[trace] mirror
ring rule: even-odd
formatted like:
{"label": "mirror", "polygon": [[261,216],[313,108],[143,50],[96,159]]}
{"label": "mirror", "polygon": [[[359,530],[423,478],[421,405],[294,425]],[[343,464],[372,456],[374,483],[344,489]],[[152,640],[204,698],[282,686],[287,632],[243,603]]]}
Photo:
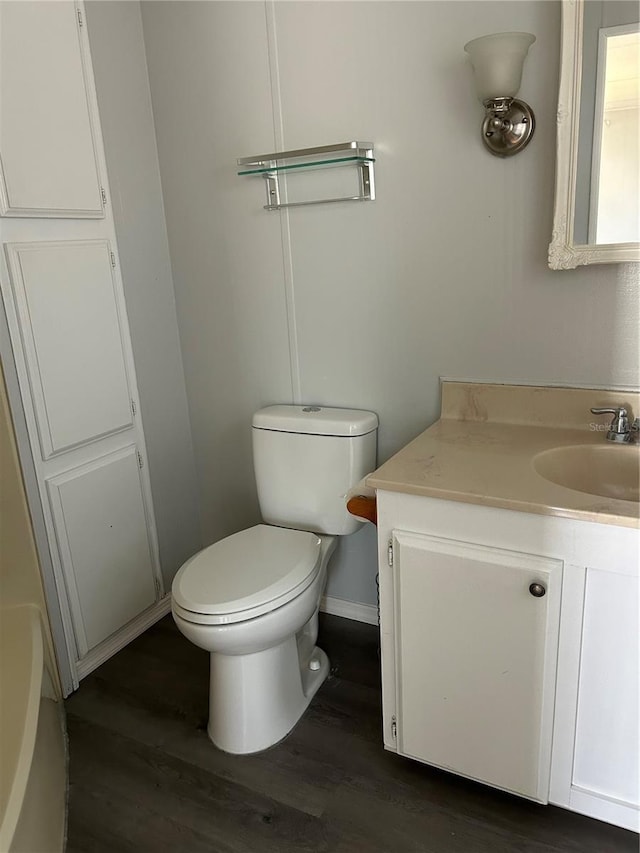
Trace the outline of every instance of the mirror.
{"label": "mirror", "polygon": [[570,269],[585,264],[640,261],[640,42],[639,5],[628,0],[562,0],[562,46],[558,111],[555,209],[552,239],[549,249],[549,266],[553,269]]}

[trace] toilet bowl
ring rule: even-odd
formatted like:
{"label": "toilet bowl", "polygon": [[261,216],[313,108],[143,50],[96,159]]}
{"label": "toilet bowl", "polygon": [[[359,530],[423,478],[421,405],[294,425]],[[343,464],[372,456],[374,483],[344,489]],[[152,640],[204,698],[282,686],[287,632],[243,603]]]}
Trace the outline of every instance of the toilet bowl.
{"label": "toilet bowl", "polygon": [[[328,560],[336,545],[336,537],[258,525],[230,537],[202,552],[182,567],[174,582],[171,613],[179,629],[192,643],[210,652],[210,674],[208,735],[215,745],[226,752],[242,754],[260,751],[282,740],[296,724],[328,673],[329,663],[326,654],[316,646],[319,604],[326,584]],[[255,584],[255,571],[265,570],[265,561],[270,564],[266,574]],[[234,598],[237,591],[246,593]]]}
{"label": "toilet bowl", "polygon": [[276,406],[255,413],[253,423],[254,467],[264,522],[224,538],[195,555],[179,569],[172,586],[172,615],[183,636],[210,653],[209,738],[219,749],[236,754],[256,753],[278,743],[293,729],[329,672],[329,660],[317,646],[319,605],[326,583],[328,561],[336,546],[337,535],[349,535],[361,526],[345,509],[346,491],[374,466],[378,417],[369,412],[312,407]]}

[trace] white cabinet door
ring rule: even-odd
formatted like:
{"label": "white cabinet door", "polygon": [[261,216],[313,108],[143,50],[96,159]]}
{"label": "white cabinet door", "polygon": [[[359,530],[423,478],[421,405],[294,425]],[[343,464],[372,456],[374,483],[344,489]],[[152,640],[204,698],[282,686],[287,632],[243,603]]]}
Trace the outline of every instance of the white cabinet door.
{"label": "white cabinet door", "polygon": [[581,797],[600,798],[604,810],[597,816],[612,819],[606,808],[636,812],[636,820],[627,822],[630,828],[639,829],[638,812],[640,808],[640,756],[639,752],[640,710],[638,691],[640,620],[639,622],[640,594],[638,575],[590,569],[586,573],[585,597],[579,672],[575,745],[572,780],[572,801],[574,806]]}
{"label": "white cabinet door", "polygon": [[128,384],[116,284],[113,274],[112,257],[108,241],[8,244],[8,256],[11,280],[29,374],[29,383],[38,419],[39,437],[43,459],[77,446],[130,427],[132,423],[131,395]]}
{"label": "white cabinet door", "polygon": [[148,531],[147,514],[140,479],[137,449],[131,446],[49,479],[47,483],[59,547],[61,551],[78,647],[82,655],[127,623],[156,600],[158,591],[155,583],[153,553]]}
{"label": "white cabinet door", "polygon": [[79,37],[80,11],[71,0],[56,2],[0,2],[0,214],[12,216],[95,218],[104,215],[93,128],[86,81],[85,58]]}
{"label": "white cabinet door", "polygon": [[[431,536],[394,531],[395,626],[398,752],[512,792],[545,802],[548,796],[551,738],[562,561]],[[530,585],[536,583],[547,591],[541,598],[531,594]]]}
{"label": "white cabinet door", "polygon": [[[3,241],[0,257],[0,283],[51,562],[47,584],[53,617],[59,616],[57,653],[68,690],[167,609],[167,599],[153,606],[163,592],[145,442],[113,220],[87,30],[82,0],[0,0],[0,210]],[[54,586],[59,600],[53,603]]]}

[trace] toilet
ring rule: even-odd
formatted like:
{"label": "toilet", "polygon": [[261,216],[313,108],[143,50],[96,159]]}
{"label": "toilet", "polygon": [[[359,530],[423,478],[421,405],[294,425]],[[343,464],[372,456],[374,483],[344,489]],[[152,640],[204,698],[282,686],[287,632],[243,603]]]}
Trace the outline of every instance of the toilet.
{"label": "toilet", "polygon": [[329,660],[317,644],[319,604],[326,584],[328,562],[339,536],[352,534],[362,523],[346,512],[345,497],[350,488],[375,467],[378,418],[373,412],[348,409],[278,405],[259,410],[252,419],[253,464],[263,522],[226,538],[193,555],[178,571],[172,585],[172,615],[183,636],[210,653],[210,672],[208,737],[219,749],[236,754],[256,753],[278,743],[292,730],[329,672]]}

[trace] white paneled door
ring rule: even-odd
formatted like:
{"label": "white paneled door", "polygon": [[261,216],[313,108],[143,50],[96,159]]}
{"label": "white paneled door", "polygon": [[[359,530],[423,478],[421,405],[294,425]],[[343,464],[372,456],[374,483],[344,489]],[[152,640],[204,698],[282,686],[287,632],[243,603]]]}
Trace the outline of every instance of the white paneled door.
{"label": "white paneled door", "polygon": [[[640,769],[639,738],[640,700],[637,675],[640,670],[639,627],[640,585],[632,565],[626,567],[625,573],[587,568],[586,573],[585,594],[572,780],[572,785],[577,795],[597,795],[637,813],[640,802]],[[621,703],[619,697],[626,697]]]}
{"label": "white paneled door", "polygon": [[153,555],[148,535],[137,450],[130,446],[47,480],[59,544],[67,572],[67,581],[80,653],[83,655],[155,602],[156,594],[153,567]]}
{"label": "white paneled door", "polygon": [[143,432],[103,146],[82,3],[70,0],[17,2],[0,0],[0,225],[3,250],[0,257],[0,283],[32,460],[46,534],[39,548],[48,547],[57,616],[66,647],[56,647],[58,658],[68,663],[65,692],[77,686],[78,680],[166,611]]}
{"label": "white paneled door", "polygon": [[73,3],[30,0],[30,2],[0,2],[0,150],[2,154],[0,176],[0,212],[12,216],[90,218],[104,216],[101,185],[96,148],[96,132],[90,105],[91,90],[87,85],[86,57],[82,49],[79,27],[83,11]]}
{"label": "white paneled door", "polygon": [[135,388],[121,285],[115,270],[116,256],[107,240],[5,243],[10,285],[4,292],[10,326],[24,379],[22,386],[32,418],[32,445],[55,554],[64,583],[77,654],[79,660],[155,602],[161,591],[148,482],[143,469],[143,441],[136,415]]}
{"label": "white paneled door", "polygon": [[38,415],[39,437],[44,458],[109,434],[132,426],[131,394],[129,390],[110,248],[107,241],[9,244],[7,250],[15,302],[18,315],[34,402]]}

